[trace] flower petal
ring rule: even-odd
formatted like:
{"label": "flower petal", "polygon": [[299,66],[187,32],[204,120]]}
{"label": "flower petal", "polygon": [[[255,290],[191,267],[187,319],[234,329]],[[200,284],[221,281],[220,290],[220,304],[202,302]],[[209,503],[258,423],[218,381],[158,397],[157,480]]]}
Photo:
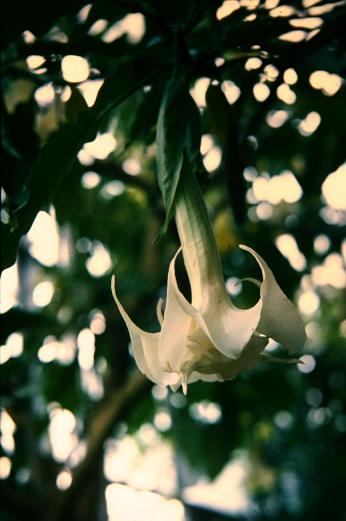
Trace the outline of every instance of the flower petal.
{"label": "flower petal", "polygon": [[177,284],[175,272],[175,262],[180,250],[180,248],[173,258],[170,264],[168,274],[166,306],[162,326],[159,352],[160,364],[165,370],[180,373],[184,364],[187,362],[191,355],[187,347],[189,333],[193,325],[193,315],[195,311],[180,291]]}
{"label": "flower petal", "polygon": [[159,358],[158,354],[160,333],[150,333],[143,330],[136,325],[130,318],[117,297],[115,289],[115,278],[113,275],[112,280],[112,294],[118,308],[127,326],[130,335],[132,348],[135,360],[140,371],[148,377],[152,382],[162,385],[168,385],[175,382],[175,376],[165,372],[159,365]]}
{"label": "flower petal", "polygon": [[257,329],[257,331],[275,340],[285,347],[291,352],[295,352],[301,349],[306,339],[304,325],[294,305],[286,296],[278,285],[272,272],[261,256],[252,249],[243,245],[239,246],[253,255],[257,261],[261,269],[263,277],[263,281],[261,287],[261,296],[263,303],[260,320]]}
{"label": "flower petal", "polygon": [[199,321],[200,326],[208,336],[217,349],[226,356],[232,359],[236,359],[240,357],[242,351],[249,341],[257,327],[261,315],[262,303],[261,299],[251,308],[242,310],[235,307],[231,302],[227,294],[219,290],[216,302],[210,301],[209,305],[201,311]]}

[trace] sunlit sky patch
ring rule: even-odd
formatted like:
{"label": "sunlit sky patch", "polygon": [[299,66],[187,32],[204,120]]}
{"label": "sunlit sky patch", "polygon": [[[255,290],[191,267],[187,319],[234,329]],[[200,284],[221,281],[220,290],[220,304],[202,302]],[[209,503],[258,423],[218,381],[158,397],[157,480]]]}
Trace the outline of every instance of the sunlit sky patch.
{"label": "sunlit sky patch", "polygon": [[45,63],[45,59],[43,56],[37,55],[31,55],[26,58],[27,67],[33,71],[34,71],[40,67]]}
{"label": "sunlit sky patch", "polygon": [[0,409],[0,444],[5,453],[10,454],[14,453],[15,445],[14,434],[16,430],[16,425],[12,418],[5,409]]}
{"label": "sunlit sky patch", "polygon": [[6,363],[10,359],[19,357],[23,353],[24,345],[24,339],[23,334],[18,332],[13,332],[15,333],[10,334],[7,339],[5,344],[0,347],[0,365]]}
{"label": "sunlit sky patch", "polygon": [[276,237],[275,243],[277,247],[284,257],[286,257],[293,269],[299,271],[303,271],[306,266],[306,259],[299,249],[296,241],[293,235],[287,234],[283,234]]}
{"label": "sunlit sky patch", "polygon": [[102,134],[98,133],[96,137],[93,141],[84,144],[83,150],[93,158],[95,159],[102,160],[106,159],[112,151],[116,150],[117,142],[112,132],[107,132]]}
{"label": "sunlit sky patch", "polygon": [[102,39],[105,43],[110,43],[122,36],[125,35],[130,43],[135,44],[141,41],[145,33],[145,20],[144,16],[140,13],[131,13],[119,21],[114,24],[103,34]]}
{"label": "sunlit sky patch", "polygon": [[19,279],[18,272],[18,266],[17,262],[10,267],[4,270],[1,274],[0,285],[1,289],[0,310],[1,313],[4,313],[16,305],[18,302]]}
{"label": "sunlit sky patch", "polygon": [[53,208],[50,213],[43,211],[39,211],[27,235],[27,238],[29,242],[29,251],[33,258],[34,258],[44,266],[51,267],[57,264],[59,260],[59,247],[60,243],[59,234],[59,229],[55,217],[55,213]]}
{"label": "sunlit sky patch", "polygon": [[286,110],[273,110],[268,113],[268,114],[266,118],[267,123],[270,127],[275,128],[279,128],[288,120],[289,116],[289,112]]}
{"label": "sunlit sky patch", "polygon": [[220,147],[215,145],[208,152],[204,157],[203,159],[203,163],[205,167],[208,172],[211,172],[215,170],[220,166],[222,158],[222,152]]}
{"label": "sunlit sky patch", "polygon": [[184,521],[185,517],[185,510],[183,504],[178,499],[167,499],[156,493],[136,490],[135,488],[120,484],[112,483],[106,487],[106,500],[108,517],[109,521],[127,521],[131,519],[134,521],[150,521],[164,519],[167,521]]}
{"label": "sunlit sky patch", "polygon": [[310,84],[314,89],[321,90],[324,95],[328,96],[332,96],[336,94],[341,87],[343,82],[342,78],[339,75],[322,70],[316,70],[310,74],[309,80]]}
{"label": "sunlit sky patch", "polygon": [[253,94],[256,100],[260,102],[263,102],[269,97],[270,93],[270,88],[264,83],[256,83],[253,87]]}
{"label": "sunlit sky patch", "polygon": [[252,186],[252,194],[255,199],[253,201],[266,201],[273,204],[277,204],[283,201],[287,203],[294,203],[300,200],[303,194],[302,189],[293,173],[289,170],[284,170],[281,174],[270,177],[267,175],[262,175],[254,178]]}
{"label": "sunlit sky patch", "polygon": [[52,410],[50,414],[50,421],[48,429],[50,443],[54,459],[59,462],[63,462],[67,460],[70,454],[77,445],[78,443],[78,439],[76,431],[77,424],[75,416],[70,410],[57,407]]}
{"label": "sunlit sky patch", "polygon": [[240,97],[241,93],[240,89],[233,81],[229,80],[224,80],[221,85],[221,88],[229,104],[233,105],[238,99]]}
{"label": "sunlit sky patch", "polygon": [[226,17],[230,15],[241,7],[239,1],[235,0],[225,0],[222,4],[218,9],[216,13],[217,20],[221,20]]}
{"label": "sunlit sky patch", "polygon": [[291,105],[295,103],[296,99],[296,95],[294,91],[293,91],[287,83],[281,83],[283,84],[279,85],[276,91],[277,96],[280,100],[289,105]]}
{"label": "sunlit sky patch", "polygon": [[94,242],[92,248],[92,254],[86,261],[86,267],[89,273],[94,277],[100,277],[106,274],[110,270],[112,266],[112,262],[110,254],[107,248],[100,242]]}
{"label": "sunlit sky patch", "polygon": [[328,175],[322,185],[322,193],[324,198],[328,205],[337,210],[341,210],[346,211],[346,162],[336,170]]}
{"label": "sunlit sky patch", "polygon": [[275,7],[269,11],[269,15],[274,18],[287,17],[294,15],[296,13],[296,9],[292,6],[288,5],[281,5],[276,7]]}
{"label": "sunlit sky patch", "polygon": [[10,459],[6,456],[2,456],[1,458],[0,456],[0,479],[7,479],[9,476],[11,472],[12,463]]}
{"label": "sunlit sky patch", "polygon": [[74,55],[67,55],[63,57],[61,63],[61,67],[62,73],[64,80],[70,83],[79,83],[87,80],[89,76],[90,72],[88,61],[84,58],[80,56]]}
{"label": "sunlit sky patch", "polygon": [[301,41],[305,40],[305,39],[307,35],[306,31],[300,30],[294,30],[281,34],[278,38],[283,41],[295,43],[301,42]]}
{"label": "sunlit sky patch", "polygon": [[319,126],[321,122],[321,117],[318,112],[314,111],[310,111],[303,120],[301,120],[298,126],[298,129],[301,135],[305,136],[309,136],[313,134],[317,129]]}
{"label": "sunlit sky patch", "polygon": [[247,511],[251,506],[251,501],[246,490],[245,481],[250,470],[248,460],[245,455],[239,455],[239,457],[235,458],[225,466],[223,470],[215,480],[211,483],[202,483],[189,487],[185,488],[183,495],[184,499],[188,504],[205,505],[219,511],[227,513],[241,513]]}
{"label": "sunlit sky patch", "polygon": [[34,97],[37,103],[42,107],[46,107],[52,104],[55,98],[55,91],[54,87],[52,83],[48,83],[37,88],[34,94]]}
{"label": "sunlit sky patch", "polygon": [[104,82],[104,80],[102,79],[95,79],[93,80],[89,80],[85,81],[79,85],[78,84],[78,88],[81,92],[88,106],[89,107],[93,106],[96,100],[98,93]]}
{"label": "sunlit sky patch", "polygon": [[40,307],[44,307],[48,305],[51,301],[53,297],[55,288],[53,282],[49,280],[45,280],[36,285],[33,290],[32,299],[34,306]]}
{"label": "sunlit sky patch", "polygon": [[199,78],[195,83],[193,87],[190,91],[190,93],[198,107],[202,108],[206,106],[206,92],[210,84],[210,78],[206,78],[202,77],[204,78]]}

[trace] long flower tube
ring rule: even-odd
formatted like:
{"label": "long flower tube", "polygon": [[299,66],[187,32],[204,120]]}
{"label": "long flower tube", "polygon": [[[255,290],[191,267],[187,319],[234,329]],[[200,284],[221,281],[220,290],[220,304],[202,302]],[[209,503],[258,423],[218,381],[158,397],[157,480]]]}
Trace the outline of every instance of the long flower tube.
{"label": "long flower tube", "polygon": [[[221,381],[234,378],[239,372],[256,366],[260,361],[271,359],[270,355],[263,352],[271,337],[293,353],[300,351],[305,339],[304,325],[296,309],[279,287],[272,272],[264,260],[253,249],[243,245],[239,246],[254,256],[261,269],[263,282],[254,281],[260,288],[260,297],[257,303],[249,309],[240,309],[235,306],[226,292],[220,260],[201,191],[191,171],[184,168],[175,203],[175,218],[181,246],[171,262],[168,273],[166,302],[158,301],[157,314],[161,329],[156,333],[150,333],[141,329],[132,321],[117,297],[114,276],[112,280],[113,297],[130,333],[133,354],[139,370],[155,383],[162,385],[170,385],[174,390],[182,386],[185,394],[188,384],[198,380],[211,381]],[[175,263],[181,249],[191,288],[191,304],[178,288],[175,272]]]}

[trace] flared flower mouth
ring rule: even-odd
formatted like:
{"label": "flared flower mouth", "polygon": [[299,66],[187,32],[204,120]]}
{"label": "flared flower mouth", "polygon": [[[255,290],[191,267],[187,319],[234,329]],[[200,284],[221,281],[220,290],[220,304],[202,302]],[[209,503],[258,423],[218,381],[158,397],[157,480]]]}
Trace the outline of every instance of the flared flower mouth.
{"label": "flared flower mouth", "polygon": [[[248,309],[240,309],[235,306],[226,291],[219,257],[202,195],[191,171],[177,195],[175,215],[181,246],[170,263],[167,282],[167,294],[164,312],[160,301],[156,309],[161,328],[158,333],[149,333],[139,328],[131,319],[120,302],[116,293],[114,276],[112,280],[113,296],[130,334],[134,357],[140,371],[155,383],[177,389],[181,384],[186,394],[187,385],[198,380],[211,381],[221,381],[234,378],[239,372],[255,367],[261,361],[271,359],[270,355],[263,352],[271,337],[292,353],[299,351],[306,340],[304,326],[296,309],[279,287],[272,272],[260,255],[247,245],[239,246],[253,256],[261,269],[262,281],[252,280],[260,287],[260,296],[256,304]],[[191,303],[187,300],[178,287],[175,271],[175,263],[181,249],[191,288]]]}

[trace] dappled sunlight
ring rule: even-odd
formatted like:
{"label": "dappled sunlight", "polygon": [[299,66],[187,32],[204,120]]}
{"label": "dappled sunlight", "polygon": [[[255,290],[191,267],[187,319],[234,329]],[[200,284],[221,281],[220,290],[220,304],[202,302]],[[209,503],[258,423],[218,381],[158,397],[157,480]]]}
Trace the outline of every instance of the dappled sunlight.
{"label": "dappled sunlight", "polygon": [[293,30],[286,33],[282,34],[278,37],[280,41],[281,40],[287,42],[296,43],[300,42],[306,39],[307,34],[306,31],[300,30]]}
{"label": "dappled sunlight", "polygon": [[311,290],[306,290],[301,293],[298,299],[298,306],[300,310],[304,315],[309,316],[314,315],[318,311],[320,304],[320,299],[318,295],[315,291],[310,289]]}
{"label": "dappled sunlight", "polygon": [[32,257],[44,266],[49,267],[55,266],[59,261],[59,250],[60,246],[59,229],[55,217],[54,209],[49,213],[43,211],[39,211],[27,235],[29,246],[29,251]]}
{"label": "dappled sunlight", "polygon": [[81,369],[80,374],[80,382],[82,390],[93,400],[96,401],[100,400],[104,394],[104,388],[102,376],[94,369],[87,370],[85,369]]}
{"label": "dappled sunlight", "polygon": [[112,482],[120,482],[141,490],[147,490],[154,491],[167,496],[171,496],[175,494],[177,487],[177,479],[176,470],[174,464],[174,452],[172,447],[168,442],[163,440],[157,430],[150,424],[143,424],[135,436],[126,435],[120,439],[109,440],[106,445],[104,457],[104,472],[107,479]]}
{"label": "dappled sunlight", "polygon": [[65,490],[69,488],[72,483],[72,474],[70,470],[68,469],[63,469],[57,476],[56,481],[56,485],[59,490]]}
{"label": "dappled sunlight", "polygon": [[210,84],[210,79],[208,78],[199,78],[195,83],[193,87],[190,91],[190,93],[195,102],[199,108],[202,108],[206,106],[206,93],[208,88]]}
{"label": "dappled sunlight", "polygon": [[107,20],[103,19],[99,19],[93,23],[88,32],[89,35],[93,36],[97,36],[103,33],[107,27],[109,25],[108,24]]}
{"label": "dappled sunlight", "polygon": [[49,439],[53,457],[56,461],[61,463],[66,461],[72,452],[76,447],[78,443],[77,428],[77,423],[76,418],[70,410],[58,407],[54,407],[50,413],[50,421],[48,429]]}
{"label": "dappled sunlight", "polygon": [[0,444],[4,452],[9,455],[14,453],[15,447],[15,442],[14,435],[17,428],[15,423],[12,418],[5,409],[0,409]]}
{"label": "dappled sunlight", "polygon": [[12,358],[17,358],[21,356],[24,350],[24,338],[22,333],[14,332],[8,336],[5,344],[0,346],[0,365],[4,364]]}
{"label": "dappled sunlight", "polygon": [[298,80],[298,76],[294,68],[289,68],[285,70],[283,75],[283,79],[286,84],[291,85],[295,84]]}
{"label": "dappled sunlight", "polygon": [[337,289],[342,289],[346,287],[346,272],[343,260],[341,255],[337,253],[332,253],[327,256],[322,264],[317,266],[312,267],[311,276],[313,283],[317,286],[324,286],[328,285],[332,286]]}
{"label": "dappled sunlight", "polygon": [[289,20],[290,25],[291,25],[296,28],[309,29],[315,29],[320,27],[323,23],[323,19],[318,17],[309,17],[305,18],[298,18]]}
{"label": "dappled sunlight", "polygon": [[77,339],[78,351],[78,360],[80,368],[86,370],[91,370],[94,365],[95,341],[95,337],[93,332],[90,329],[86,328],[79,332]]}
{"label": "dappled sunlight", "polygon": [[39,106],[43,108],[47,107],[53,103],[56,95],[54,87],[52,83],[49,83],[39,87],[35,90],[34,97]]}
{"label": "dappled sunlight", "polygon": [[[100,195],[106,200],[110,200],[117,196],[118,196],[124,193],[125,189],[125,185],[122,181],[116,180],[115,180],[104,184],[100,192]],[[101,257],[99,254],[99,258],[101,262]]]}
{"label": "dappled sunlight", "polygon": [[276,237],[275,243],[277,247],[284,257],[286,257],[293,269],[299,271],[303,271],[307,266],[306,259],[299,249],[297,243],[295,239],[292,235],[288,234],[283,234]]}
{"label": "dappled sunlight", "polygon": [[183,495],[186,502],[193,505],[206,506],[217,511],[229,514],[240,514],[248,511],[251,506],[251,502],[246,487],[246,480],[249,475],[250,469],[248,458],[244,455],[240,455],[229,462],[214,481],[210,483],[198,483],[190,487],[185,488]]}
{"label": "dappled sunlight", "polygon": [[270,177],[267,175],[261,175],[254,178],[252,185],[252,191],[251,196],[254,197],[254,201],[266,201],[272,204],[278,204],[283,201],[289,204],[297,203],[301,198],[303,194],[302,189],[293,173],[289,170],[285,170],[278,175]]}
{"label": "dappled sunlight", "polygon": [[275,7],[269,11],[269,15],[273,18],[281,18],[281,17],[285,18],[293,15],[296,14],[296,10],[293,6],[287,5],[280,5],[276,7]]}
{"label": "dappled sunlight", "polygon": [[343,80],[339,75],[335,74],[331,74],[326,71],[322,70],[317,70],[310,74],[309,80],[310,84],[314,89],[321,90],[324,95],[328,96],[332,96],[336,94],[342,86]]}
{"label": "dappled sunlight", "polygon": [[240,89],[234,82],[229,80],[226,80],[221,83],[221,88],[229,104],[232,105],[238,100],[241,94],[241,90]]}
{"label": "dappled sunlight", "polygon": [[140,13],[131,13],[119,21],[114,24],[103,34],[102,39],[105,43],[110,43],[114,41],[125,34],[130,44],[136,44],[140,42],[143,37],[145,33],[145,20],[144,16]]}
{"label": "dappled sunlight", "polygon": [[218,20],[221,20],[226,17],[230,15],[241,7],[240,2],[241,1],[235,0],[225,0],[216,12],[216,16]]}
{"label": "dappled sunlight", "polygon": [[19,279],[18,270],[18,266],[17,262],[2,272],[0,280],[1,295],[0,304],[0,309],[1,313],[5,313],[13,307],[18,304]]}
{"label": "dappled sunlight", "polygon": [[133,158],[128,158],[123,162],[122,167],[123,169],[128,175],[135,176],[139,175],[141,171],[141,167],[140,162]]}
{"label": "dappled sunlight", "polygon": [[88,106],[88,107],[92,107],[94,104],[96,100],[98,94],[105,80],[101,79],[92,79],[94,80],[89,80],[85,81],[78,86],[78,88],[82,94]]}
{"label": "dappled sunlight", "polygon": [[281,83],[283,84],[279,85],[276,91],[276,94],[278,98],[279,99],[285,103],[289,105],[295,104],[296,100],[296,95],[295,93],[290,87],[287,83]]}
{"label": "dappled sunlight", "polygon": [[269,97],[270,93],[270,88],[264,83],[256,83],[253,88],[253,94],[255,98],[258,102],[263,102]]}
{"label": "dappled sunlight", "polygon": [[316,254],[321,255],[325,254],[329,249],[331,245],[331,243],[330,239],[327,235],[323,234],[319,234],[321,235],[316,236],[313,243],[314,250]]}
{"label": "dappled sunlight", "polygon": [[41,282],[34,287],[32,297],[32,301],[35,307],[44,307],[48,305],[51,301],[53,297],[55,289],[53,282],[49,280],[44,280],[46,281]]}
{"label": "dappled sunlight", "polygon": [[308,11],[311,16],[320,16],[324,14],[326,14],[332,11],[336,8],[340,6],[344,6],[345,5],[345,1],[344,0],[340,0],[336,2],[325,3],[319,6],[313,5],[309,7]]}
{"label": "dappled sunlight", "polygon": [[322,193],[324,198],[328,205],[329,205],[336,210],[346,211],[346,196],[345,198],[346,190],[346,162],[336,170],[328,175],[322,185]]}
{"label": "dappled sunlight", "polygon": [[117,146],[117,142],[112,132],[102,133],[98,133],[95,139],[91,142],[85,143],[83,150],[85,152],[93,159],[104,160],[115,150]]}
{"label": "dappled sunlight", "polygon": [[279,128],[288,120],[289,116],[289,112],[286,110],[274,110],[269,112],[266,118],[267,124],[272,128]]}
{"label": "dappled sunlight", "polygon": [[76,353],[76,342],[74,336],[66,334],[58,341],[52,334],[44,339],[43,343],[38,350],[37,355],[38,359],[43,363],[49,363],[53,361],[56,361],[63,365],[69,365],[74,361]]}
{"label": "dappled sunlight", "polygon": [[313,134],[317,129],[319,126],[321,122],[321,117],[318,112],[314,111],[310,112],[309,112],[303,120],[301,120],[298,126],[298,129],[301,135],[305,136],[309,136]]}
{"label": "dappled sunlight", "polygon": [[103,333],[106,329],[106,320],[104,314],[99,310],[94,310],[92,313],[90,323],[90,329],[95,335],[99,335]]}
{"label": "dappled sunlight", "polygon": [[207,152],[203,159],[203,162],[204,166],[208,172],[212,172],[214,171],[220,166],[222,158],[222,152],[220,147],[215,145]]}
{"label": "dappled sunlight", "polygon": [[204,424],[214,424],[219,422],[222,417],[222,413],[221,408],[219,404],[208,400],[203,400],[196,403],[192,403],[189,408],[189,413],[192,418],[197,421]]}
{"label": "dappled sunlight", "polygon": [[40,67],[42,67],[45,62],[46,61],[44,57],[39,55],[31,55],[26,58],[26,62],[29,69],[37,73],[42,73],[42,68],[40,71]]}
{"label": "dappled sunlight", "polygon": [[4,480],[8,478],[11,472],[12,463],[10,459],[6,456],[1,456],[0,459],[0,479],[2,479]]}
{"label": "dappled sunlight", "polygon": [[81,179],[81,183],[84,188],[87,189],[92,189],[98,186],[101,180],[101,176],[95,172],[93,171],[88,171],[83,174],[83,175]]}
{"label": "dappled sunlight", "polygon": [[301,373],[307,374],[312,372],[315,369],[316,365],[316,360],[314,356],[307,354],[305,355],[304,355],[300,358],[301,362],[301,363],[297,365],[298,369]]}
{"label": "dappled sunlight", "polygon": [[[92,252],[90,257],[86,261],[86,267],[90,275],[97,278],[102,276],[109,272],[112,266],[112,260],[109,251],[102,243],[98,242],[94,242],[92,246]],[[115,195],[113,191],[112,197]]]}
{"label": "dappled sunlight", "polygon": [[279,75],[279,70],[273,64],[269,64],[264,67],[264,72],[262,76],[262,81],[268,81],[272,82],[276,80]]}
{"label": "dappled sunlight", "polygon": [[84,58],[80,56],[74,55],[68,55],[63,57],[61,64],[62,73],[64,80],[70,83],[80,83],[85,81],[88,79],[90,72],[88,61]]}
{"label": "dappled sunlight", "polygon": [[244,66],[246,70],[251,71],[249,70],[254,70],[258,69],[262,66],[262,62],[263,63],[261,59],[257,57],[252,57],[248,59],[247,59]]}
{"label": "dappled sunlight", "polygon": [[106,487],[107,512],[109,521],[127,521],[130,519],[134,521],[159,521],[164,518],[167,521],[185,521],[185,510],[183,505],[178,499],[168,499],[156,493],[152,492],[140,491],[128,486],[114,483]]}

